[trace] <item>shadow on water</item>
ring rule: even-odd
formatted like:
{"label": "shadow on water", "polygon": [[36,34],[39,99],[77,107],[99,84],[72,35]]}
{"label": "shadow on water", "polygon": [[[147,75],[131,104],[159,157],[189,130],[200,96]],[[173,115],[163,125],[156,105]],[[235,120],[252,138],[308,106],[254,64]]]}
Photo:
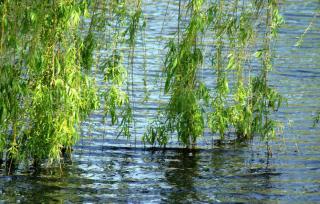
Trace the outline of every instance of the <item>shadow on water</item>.
{"label": "shadow on water", "polygon": [[171,203],[176,203],[195,200],[199,200],[197,190],[195,185],[194,179],[199,176],[199,169],[198,164],[200,159],[200,155],[196,152],[177,152],[170,157],[164,164],[164,175],[166,180],[168,184],[171,187],[169,195],[167,191],[163,192],[164,201]]}
{"label": "shadow on water", "polygon": [[219,149],[194,151],[176,150],[159,151],[143,150],[104,149],[90,153],[78,151],[74,152],[75,162],[66,162],[61,169],[59,167],[47,169],[43,168],[38,172],[20,170],[16,176],[1,176],[0,189],[1,196],[0,201],[5,200],[11,202],[92,202],[131,203],[157,203],[161,202],[168,203],[221,202],[258,201],[268,201],[271,193],[264,195],[271,186],[270,179],[279,175],[275,169],[269,168],[266,158],[260,158],[255,155],[251,156],[250,150],[246,147],[241,147],[236,150],[232,148],[223,150]]}
{"label": "shadow on water", "polygon": [[[75,149],[72,161],[67,161],[60,167],[46,169],[45,166],[38,171],[30,169],[25,170],[21,168],[15,176],[4,176],[2,171],[0,175],[0,201],[15,202],[77,202],[142,203],[187,203],[246,202],[275,202],[282,201],[286,202],[307,200],[315,201],[319,198],[317,193],[320,187],[315,185],[319,174],[319,168],[315,168],[319,162],[313,161],[301,161],[301,165],[308,165],[311,169],[304,172],[305,174],[296,175],[296,169],[301,168],[297,161],[287,161],[295,164],[293,169],[284,168],[278,164],[279,160],[286,161],[280,156],[271,158],[262,151],[252,150],[250,146],[243,145],[238,147],[230,146],[209,150],[187,151],[180,149],[172,149],[165,151],[146,150],[131,148],[118,148],[113,147],[109,149],[105,146],[99,149],[91,149],[85,148]],[[302,193],[309,193],[307,197],[300,197]]]}
{"label": "shadow on water", "polygon": [[279,195],[268,194],[268,189],[272,187],[272,178],[281,175],[274,167],[270,167],[270,158],[266,155],[254,155],[246,146],[235,149],[231,148],[226,150],[219,149],[215,149],[207,151],[195,151],[191,152],[183,151],[170,151],[153,153],[151,157],[159,163],[159,167],[164,173],[164,177],[167,188],[161,189],[161,201],[167,203],[220,202],[231,202],[266,201],[277,199]]}
{"label": "shadow on water", "polygon": [[[80,201],[76,193],[77,189],[75,186],[81,186],[80,182],[83,180],[73,180],[69,174],[72,170],[73,166],[66,166],[66,164],[61,172],[61,168],[39,169],[38,171],[28,170],[16,172],[16,175],[12,176],[0,176],[0,201],[5,201],[9,203],[25,202],[36,203],[41,203],[71,201],[75,202]],[[71,186],[75,187],[70,188]]]}

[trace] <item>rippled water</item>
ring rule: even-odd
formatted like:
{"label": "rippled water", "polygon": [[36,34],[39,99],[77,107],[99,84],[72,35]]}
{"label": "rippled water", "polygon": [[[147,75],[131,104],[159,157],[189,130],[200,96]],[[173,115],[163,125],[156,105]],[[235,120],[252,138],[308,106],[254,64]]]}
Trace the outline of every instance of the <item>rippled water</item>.
{"label": "rippled water", "polygon": [[[320,105],[320,17],[318,16],[300,48],[294,47],[298,37],[313,18],[315,9],[320,7],[319,0],[286,0],[281,13],[285,16],[286,25],[281,29],[276,49],[275,71],[271,78],[273,83],[288,100],[288,106],[283,108],[277,113],[277,117],[285,124],[284,132],[279,139],[271,144],[273,151],[272,157],[267,157],[263,142],[257,141],[241,145],[229,145],[223,148],[215,148],[211,150],[204,148],[189,153],[174,146],[166,151],[143,149],[139,140],[147,122],[153,118],[160,103],[166,100],[165,96],[159,94],[159,86],[153,81],[158,80],[163,57],[164,40],[160,38],[163,33],[171,34],[175,28],[176,12],[171,12],[178,6],[171,1],[169,12],[165,15],[168,1],[150,1],[144,7],[148,23],[146,37],[146,59],[148,80],[149,101],[145,103],[141,102],[144,96],[143,77],[143,59],[138,57],[135,62],[136,70],[141,70],[134,73],[135,114],[137,143],[120,138],[115,140],[115,129],[101,122],[102,116],[99,111],[93,114],[88,122],[84,124],[83,138],[74,149],[71,161],[67,159],[62,167],[43,169],[38,172],[30,170],[20,171],[16,176],[4,176],[0,171],[0,202],[93,202],[112,203],[119,202],[140,203],[165,202],[174,203],[254,202],[261,203],[265,202],[296,203],[308,202],[313,203],[320,202],[320,128],[312,128],[312,118]],[[201,140],[203,147],[212,140],[208,136]],[[143,55],[143,48],[137,48],[136,56]],[[166,21],[165,29],[160,33],[164,17]]]}

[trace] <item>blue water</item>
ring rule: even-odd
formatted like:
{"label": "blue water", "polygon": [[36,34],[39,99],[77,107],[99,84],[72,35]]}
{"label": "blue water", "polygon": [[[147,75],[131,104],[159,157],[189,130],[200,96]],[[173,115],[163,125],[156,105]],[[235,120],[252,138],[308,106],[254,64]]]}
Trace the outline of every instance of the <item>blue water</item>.
{"label": "blue water", "polygon": [[[269,80],[288,101],[288,105],[280,109],[275,115],[284,125],[283,133],[279,133],[278,139],[270,143],[273,152],[272,156],[266,154],[265,143],[257,139],[247,144],[228,145],[211,149],[206,148],[211,142],[212,137],[208,132],[201,141],[197,151],[187,152],[174,146],[166,151],[145,149],[139,139],[143,133],[148,122],[154,118],[159,104],[164,104],[168,97],[161,94],[159,85],[162,65],[165,53],[164,44],[176,29],[177,11],[177,3],[170,1],[168,12],[165,16],[168,1],[148,0],[143,5],[147,21],[145,41],[146,47],[145,59],[141,40],[139,37],[136,51],[134,79],[135,115],[136,125],[132,140],[128,141],[123,138],[115,139],[118,131],[108,123],[102,123],[102,111],[96,111],[83,125],[82,139],[73,150],[72,159],[67,159],[61,167],[43,168],[36,172],[32,169],[22,169],[14,176],[4,176],[0,171],[0,202],[13,202],[48,203],[61,202],[70,203],[79,202],[94,203],[98,202],[105,203],[181,203],[250,202],[262,203],[266,202],[277,203],[320,203],[320,127],[312,128],[312,120],[320,106],[320,16],[316,17],[312,27],[307,34],[301,47],[294,47],[297,39],[314,17],[315,10],[320,8],[320,2],[316,0],[288,0],[283,3],[281,12],[287,23],[281,28],[276,46],[275,69]],[[150,94],[148,102],[142,102],[145,95],[143,83],[144,73],[143,66],[145,62],[148,81],[147,89]],[[203,77],[207,76],[208,70],[203,70]],[[133,142],[136,136],[137,142]]]}

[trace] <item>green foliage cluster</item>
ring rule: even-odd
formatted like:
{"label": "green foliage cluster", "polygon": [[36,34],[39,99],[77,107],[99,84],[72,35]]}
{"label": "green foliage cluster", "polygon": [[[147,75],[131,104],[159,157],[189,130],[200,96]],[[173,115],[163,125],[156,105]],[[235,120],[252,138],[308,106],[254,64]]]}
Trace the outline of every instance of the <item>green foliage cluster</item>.
{"label": "green foliage cluster", "polygon": [[[204,33],[207,21],[206,13],[202,11],[203,1],[190,1],[187,6],[190,13],[190,21],[186,29],[181,35],[181,42],[180,39],[176,42],[172,39],[167,46],[168,52],[166,56],[164,73],[166,78],[164,90],[166,94],[170,94],[171,97],[169,103],[165,109],[165,121],[162,121],[161,124],[154,127],[149,127],[147,132],[144,136],[144,141],[153,144],[157,143],[162,146],[165,146],[169,139],[168,136],[170,131],[171,133],[177,131],[178,140],[183,144],[189,147],[195,144],[198,137],[202,135],[204,128],[203,112],[201,107],[200,100],[204,100],[208,102],[209,96],[205,87],[198,77],[198,70],[203,62],[203,55],[201,49],[197,45],[197,40],[199,33]],[[180,29],[178,32],[178,38],[180,38]]]}
{"label": "green foliage cluster", "polygon": [[98,107],[99,102],[97,96],[94,81],[87,73],[81,63],[88,57],[83,55],[84,43],[80,35],[78,28],[80,20],[87,8],[85,2],[71,1],[50,1],[46,2],[38,1],[13,1],[2,1],[0,7],[1,42],[0,46],[1,60],[0,74],[1,78],[0,91],[0,152],[5,152],[7,160],[12,163],[16,160],[31,158],[36,163],[43,159],[59,160],[62,147],[69,149],[75,144],[78,137],[80,122],[86,118],[90,111]]}
{"label": "green foliage cluster", "polygon": [[[277,0],[263,1],[226,1],[222,0],[218,1],[190,0],[186,7],[188,13],[184,14],[190,18],[181,35],[180,28],[181,15],[179,13],[177,37],[169,42],[167,46],[168,51],[166,56],[164,73],[166,77],[164,92],[170,95],[170,100],[163,114],[149,126],[143,140],[153,145],[165,146],[168,141],[168,135],[176,132],[180,143],[187,147],[194,146],[198,137],[203,134],[206,120],[212,132],[220,135],[221,139],[225,139],[225,135],[230,131],[234,131],[238,139],[249,139],[256,135],[261,135],[264,140],[274,139],[278,123],[270,117],[271,113],[279,108],[284,99],[268,83],[268,74],[272,69],[272,39],[276,37],[277,31],[283,20],[279,13]],[[200,45],[203,38],[213,41],[214,50],[211,56],[215,75],[211,77],[216,79],[216,85],[214,89],[209,89],[199,75],[202,63],[205,59],[203,46]],[[250,62],[254,60],[260,62],[259,70],[254,72]],[[261,25],[265,27],[263,36],[258,36],[261,29],[256,25]],[[230,81],[232,75],[234,80]]]}
{"label": "green foliage cluster", "polygon": [[[0,2],[0,115],[0,160],[5,157],[9,172],[15,163],[22,161],[33,161],[34,165],[47,158],[49,163],[60,160],[62,152],[69,151],[79,137],[80,125],[92,111],[100,107],[100,102],[104,100],[105,114],[110,115],[112,124],[119,124],[124,135],[130,136],[129,126],[132,121],[131,107],[127,93],[122,90],[127,78],[127,71],[122,64],[123,58],[119,48],[120,44],[127,44],[133,46],[135,41],[134,37],[141,14],[141,9],[133,10],[127,5],[128,1],[96,1],[64,0],[52,1],[6,0]],[[101,99],[95,77],[95,73],[103,73],[105,82]],[[98,54],[102,50],[108,50],[110,54],[102,57]],[[130,29],[123,30],[120,26],[125,27],[130,24]],[[108,33],[108,35],[101,35],[101,33]],[[121,118],[120,124],[117,119]]]}
{"label": "green foliage cluster", "polygon": [[35,163],[43,159],[59,160],[62,148],[70,149],[75,143],[79,136],[79,125],[93,109],[97,108],[99,104],[94,79],[88,75],[88,67],[81,65],[90,57],[85,50],[90,49],[84,42],[78,28],[84,13],[88,12],[86,2],[65,0],[57,1],[19,1],[12,0],[1,2],[0,7],[1,24],[0,49],[1,63],[0,72],[1,79],[0,86],[0,152],[5,152],[7,161],[13,164],[16,161],[32,158]]}
{"label": "green foliage cluster", "polygon": [[[4,154],[11,167],[14,162],[34,160],[35,164],[49,158],[49,162],[61,160],[61,149],[70,150],[79,137],[80,125],[93,110],[103,106],[106,118],[110,118],[112,125],[118,125],[120,129],[119,133],[130,139],[133,122],[134,96],[129,90],[133,91],[133,83],[135,47],[138,32],[144,29],[146,25],[141,8],[142,1],[116,0],[103,1],[97,0],[90,1],[76,0],[34,1],[2,0],[0,6],[0,158]],[[178,141],[187,148],[194,147],[208,125],[213,134],[219,134],[222,140],[228,132],[235,132],[238,139],[249,139],[259,134],[263,140],[275,138],[277,123],[270,115],[279,108],[284,100],[269,83],[268,76],[272,68],[272,43],[283,20],[279,13],[277,0],[260,1],[254,0],[236,0],[232,1],[216,0],[189,0],[186,4],[180,0],[178,17],[177,34],[168,42],[163,72],[165,78],[164,93],[170,96],[169,102],[160,112],[158,118],[147,129],[142,141],[154,145],[166,146],[171,135],[177,135]],[[209,57],[212,62],[213,75],[211,84],[215,84],[214,88],[209,88],[201,75],[201,69]],[[104,85],[98,85],[95,81],[96,74],[102,74]],[[205,53],[204,38],[212,48],[212,52]],[[258,70],[253,70],[251,61],[259,62]],[[124,66],[124,59],[127,54],[129,67]],[[123,47],[130,47],[129,52],[124,51]]]}
{"label": "green foliage cluster", "polygon": [[[111,117],[111,125],[117,125],[120,129],[118,136],[122,135],[129,139],[131,136],[132,123],[134,123],[133,112],[134,107],[133,98],[133,71],[135,45],[138,31],[142,30],[145,26],[145,22],[143,18],[141,6],[141,0],[132,1],[126,0],[116,0],[106,1],[106,2],[97,0],[96,5],[98,12],[93,19],[100,26],[92,26],[98,28],[95,37],[98,45],[95,49],[96,52],[107,51],[107,56],[98,53],[97,56],[98,60],[97,65],[104,76],[105,90],[102,94],[105,102],[104,105],[104,110],[105,116]],[[124,58],[126,54],[130,63],[131,70],[127,67],[124,66]],[[131,96],[132,100],[130,100],[129,86],[131,81]],[[129,52],[127,52],[122,48],[129,47]],[[104,33],[104,36],[99,36],[98,33]],[[127,88],[124,90],[125,84]]]}

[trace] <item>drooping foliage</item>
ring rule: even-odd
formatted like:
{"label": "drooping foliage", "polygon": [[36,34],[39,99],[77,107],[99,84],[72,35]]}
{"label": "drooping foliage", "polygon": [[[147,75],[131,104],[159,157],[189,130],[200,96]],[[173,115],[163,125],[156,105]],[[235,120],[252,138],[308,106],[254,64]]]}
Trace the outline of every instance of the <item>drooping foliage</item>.
{"label": "drooping foliage", "polygon": [[[59,161],[62,149],[70,150],[79,137],[79,131],[81,124],[93,110],[102,107],[111,125],[119,125],[119,134],[130,138],[131,130],[135,128],[134,111],[135,107],[133,90],[135,45],[138,37],[138,32],[144,29],[146,25],[142,11],[143,1],[115,0],[102,1],[64,0],[53,1],[5,0],[0,2],[0,149],[8,162],[8,169],[16,162],[32,160],[37,163],[42,160]],[[277,123],[272,117],[272,113],[278,109],[283,99],[270,84],[268,78],[273,62],[272,50],[273,40],[277,34],[277,30],[283,21],[279,13],[277,0],[260,1],[252,0],[247,1],[243,0],[226,1],[222,0],[179,0],[177,31],[174,37],[168,41],[166,48],[167,53],[164,60],[164,94],[171,96],[165,107],[161,108],[157,119],[148,126],[143,141],[152,145],[165,146],[172,135],[176,135],[179,142],[186,147],[194,147],[199,137],[203,135],[206,127],[210,127],[212,134],[218,134],[223,140],[228,132],[235,132],[238,139],[248,139],[260,134],[265,141],[274,137]],[[205,81],[201,71],[206,68],[212,70],[211,81]],[[99,76],[103,76],[103,84],[96,83]],[[211,67],[205,67],[208,61],[212,61]]]}
{"label": "drooping foliage", "polygon": [[[308,26],[304,29],[303,33],[299,36],[297,41],[295,45],[295,46],[300,47],[303,43],[305,37],[308,33],[311,28],[312,30],[312,28],[314,25],[320,14],[320,9],[318,8],[314,13],[314,15]],[[320,119],[320,111],[317,111],[316,116],[314,118],[313,124],[314,128],[318,123],[319,125]]]}
{"label": "drooping foliage", "polygon": [[168,52],[166,56],[164,73],[166,78],[164,90],[165,94],[170,94],[171,98],[165,110],[165,115],[157,126],[149,127],[148,132],[144,135],[144,140],[152,144],[156,142],[160,145],[167,145],[169,133],[177,132],[178,139],[183,144],[189,147],[195,144],[197,138],[203,134],[204,124],[204,118],[200,100],[202,99],[208,102],[209,98],[208,93],[205,87],[198,77],[198,70],[203,62],[203,57],[201,49],[197,47],[198,43],[198,38],[200,34],[204,34],[206,28],[207,20],[206,13],[202,11],[203,1],[190,1],[187,6],[190,13],[190,19],[187,27],[183,32],[177,31],[177,41],[171,40],[167,46]]}
{"label": "drooping foliage", "polygon": [[0,135],[1,143],[0,152],[5,151],[7,160],[13,161],[29,158],[33,158],[35,162],[42,159],[49,158],[53,160],[59,160],[62,148],[70,149],[74,145],[78,138],[80,122],[86,118],[90,111],[98,107],[99,102],[94,79],[88,74],[90,69],[82,63],[90,57],[85,50],[90,49],[84,41],[78,28],[82,17],[88,12],[86,2],[80,1],[1,1],[1,19],[0,23],[2,28],[0,49],[1,55],[1,63],[0,74],[1,78],[0,93],[1,118]]}
{"label": "drooping foliage", "polygon": [[[133,58],[137,32],[141,29],[142,25],[141,1],[116,0],[108,1],[97,1],[92,5],[93,15],[93,20],[91,21],[90,28],[88,35],[94,35],[93,38],[97,45],[95,51],[97,72],[103,75],[105,85],[102,88],[102,96],[104,103],[104,115],[111,118],[111,125],[118,125],[120,129],[118,135],[123,135],[129,139],[131,136],[131,125],[133,122],[133,112],[132,110],[134,105],[130,99],[129,86],[131,80],[131,85],[133,85]],[[125,67],[124,62],[126,55],[131,61],[131,69],[130,71],[129,66]],[[130,47],[130,52],[129,53],[124,50],[125,47]],[[131,78],[128,78],[129,73]]]}
{"label": "drooping foliage", "polygon": [[[0,1],[0,23],[1,27],[0,44],[1,61],[0,74],[0,147],[1,159],[3,154],[9,163],[8,167],[9,171],[15,161],[27,161],[31,159],[36,163],[44,159],[59,161],[62,150],[70,150],[79,137],[80,123],[85,120],[91,111],[98,108],[101,100],[96,81],[96,73],[102,73],[106,83],[102,92],[106,115],[110,115],[114,125],[118,122],[118,117],[122,117],[121,124],[125,135],[129,136],[129,125],[132,119],[131,108],[128,95],[122,89],[127,79],[127,71],[122,64],[123,55],[118,48],[121,43],[126,43],[129,38],[131,47],[135,43],[134,34],[136,28],[121,30],[120,26],[125,26],[131,23],[134,15],[136,23],[138,17],[135,10],[128,10],[127,1],[86,1],[70,0],[48,1]],[[96,54],[102,49],[111,51],[107,56]],[[108,37],[112,38],[109,43],[106,36],[101,36],[102,32],[112,33]],[[111,16],[111,21],[105,20]]]}
{"label": "drooping foliage", "polygon": [[[268,78],[269,73],[272,69],[272,40],[276,37],[278,28],[283,22],[278,9],[278,4],[277,0],[263,1],[242,1],[238,0],[232,1],[214,1],[190,0],[186,5],[188,11],[185,15],[189,17],[188,24],[180,31],[181,18],[183,14],[179,14],[176,38],[169,41],[167,47],[168,51],[166,56],[164,73],[166,78],[165,93],[170,95],[170,100],[163,114],[149,127],[144,137],[145,141],[152,144],[166,145],[169,134],[177,133],[179,142],[187,147],[194,146],[197,138],[204,134],[205,120],[213,133],[218,133],[223,140],[227,133],[234,131],[238,139],[249,139],[256,135],[261,135],[265,141],[275,137],[277,122],[270,117],[271,113],[279,108],[283,99],[269,83]],[[200,71],[203,61],[211,57],[214,73],[212,77],[215,81],[214,89],[206,86],[206,81],[201,81]],[[211,56],[204,56],[204,46],[201,39],[211,42],[213,47]],[[255,71],[252,67],[252,61],[260,64]],[[179,8],[184,5],[180,0]]]}

